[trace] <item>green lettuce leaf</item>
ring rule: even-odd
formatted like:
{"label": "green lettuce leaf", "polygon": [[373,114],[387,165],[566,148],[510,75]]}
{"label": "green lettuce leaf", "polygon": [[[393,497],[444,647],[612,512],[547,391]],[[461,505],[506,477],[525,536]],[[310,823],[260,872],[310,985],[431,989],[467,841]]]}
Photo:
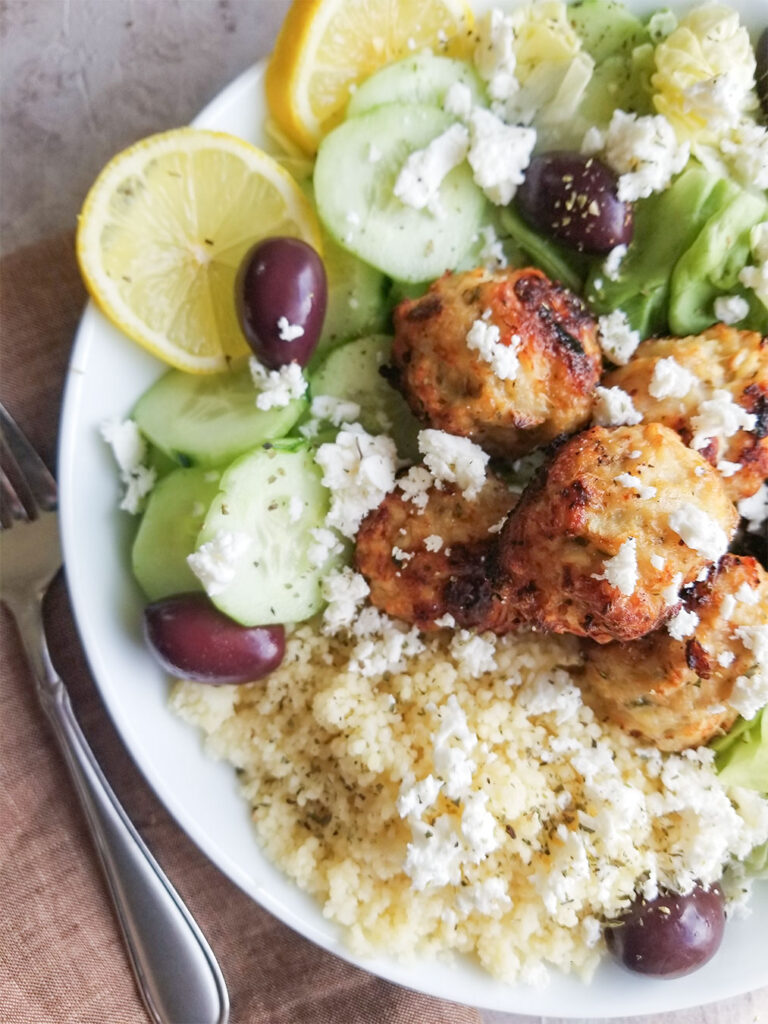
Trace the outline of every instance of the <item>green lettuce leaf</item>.
{"label": "green lettuce leaf", "polygon": [[[768,795],[768,709],[764,708],[750,721],[740,718],[728,733],[714,741],[711,745],[716,752],[715,763],[721,778],[726,783],[756,790]],[[768,861],[768,849],[765,857]]]}

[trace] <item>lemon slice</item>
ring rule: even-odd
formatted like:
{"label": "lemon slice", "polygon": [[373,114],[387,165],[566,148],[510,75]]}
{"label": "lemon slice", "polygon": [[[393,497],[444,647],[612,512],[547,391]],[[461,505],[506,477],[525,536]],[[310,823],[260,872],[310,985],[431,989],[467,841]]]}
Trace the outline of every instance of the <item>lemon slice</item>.
{"label": "lemon slice", "polygon": [[97,305],[125,334],[171,365],[195,374],[225,370],[231,360],[250,351],[237,321],[235,305],[235,278],[244,254],[259,239],[279,235],[299,237],[320,250],[320,234],[314,212],[292,177],[264,152],[233,136],[187,127],[148,137],[120,153],[105,167],[90,190],[80,214],[77,237],[77,257],[86,286]]}
{"label": "lemon slice", "polygon": [[314,152],[323,134],[340,120],[354,86],[380,67],[415,50],[430,46],[435,52],[456,56],[465,56],[471,47],[470,32],[474,22],[471,7],[463,0],[294,0],[281,29],[266,75],[267,98],[273,116],[285,133],[308,152]]}

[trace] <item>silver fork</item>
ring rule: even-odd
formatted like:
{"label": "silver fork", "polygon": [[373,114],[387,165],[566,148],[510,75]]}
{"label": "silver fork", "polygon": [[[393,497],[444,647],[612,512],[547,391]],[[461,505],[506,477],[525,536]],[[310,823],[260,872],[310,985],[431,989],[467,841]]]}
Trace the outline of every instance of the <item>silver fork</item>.
{"label": "silver fork", "polygon": [[82,804],[108,884],[139,989],[151,1019],[159,1024],[227,1024],[229,1013],[228,993],[219,966],[198,926],[131,823],[101,771],[77,723],[67,692],[50,659],[43,628],[42,599],[62,564],[58,535],[56,483],[47,468],[5,409],[0,404],[0,566],[0,599],[15,617],[40,701],[60,746]]}

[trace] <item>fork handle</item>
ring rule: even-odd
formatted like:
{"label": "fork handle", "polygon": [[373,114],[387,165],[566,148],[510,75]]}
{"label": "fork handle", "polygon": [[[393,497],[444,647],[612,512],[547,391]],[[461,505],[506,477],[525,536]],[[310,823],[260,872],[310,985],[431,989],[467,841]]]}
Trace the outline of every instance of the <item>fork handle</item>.
{"label": "fork handle", "polygon": [[40,700],[62,751],[86,815],[122,931],[137,984],[151,1019],[157,1024],[228,1024],[229,1004],[226,986],[216,959],[194,919],[133,826],[103,774],[77,722],[64,684],[52,666],[43,634],[40,608],[28,606],[18,617],[21,638],[34,671]]}

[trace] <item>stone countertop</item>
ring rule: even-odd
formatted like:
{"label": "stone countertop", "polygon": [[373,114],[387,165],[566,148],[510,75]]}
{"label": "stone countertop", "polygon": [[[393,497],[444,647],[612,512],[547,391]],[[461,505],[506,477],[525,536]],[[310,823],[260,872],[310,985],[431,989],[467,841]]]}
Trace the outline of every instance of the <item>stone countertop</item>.
{"label": "stone countertop", "polygon": [[[75,227],[77,210],[98,171],[115,152],[144,135],[186,123],[233,77],[269,52],[290,0],[0,0],[0,183],[0,251],[5,254],[41,238]],[[631,1019],[637,1024],[756,1024],[768,1022],[768,989],[751,995],[683,1012]],[[544,1024],[544,1019],[485,1012],[485,1024]],[[548,1024],[565,1024],[564,1020],[548,1018]]]}

